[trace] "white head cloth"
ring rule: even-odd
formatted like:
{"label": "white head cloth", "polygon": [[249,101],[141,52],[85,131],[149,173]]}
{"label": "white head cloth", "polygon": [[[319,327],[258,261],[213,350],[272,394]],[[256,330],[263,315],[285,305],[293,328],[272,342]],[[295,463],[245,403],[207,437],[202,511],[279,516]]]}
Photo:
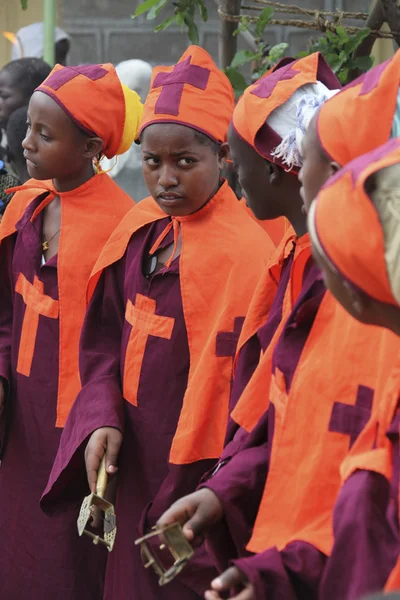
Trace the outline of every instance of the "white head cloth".
{"label": "white head cloth", "polygon": [[[44,52],[44,24],[40,21],[39,23],[35,23],[22,28],[17,32],[15,41],[12,48],[12,60],[29,57],[43,58]],[[55,43],[65,39],[70,39],[69,35],[57,26],[55,29]]]}
{"label": "white head cloth", "polygon": [[126,60],[120,63],[116,67],[116,71],[122,83],[132,90],[137,92],[140,97],[142,102],[144,103],[149,92],[152,73],[152,68],[150,64],[142,60],[136,59],[132,59],[130,60]]}
{"label": "white head cloth", "polygon": [[341,90],[329,90],[325,85],[318,81],[316,84],[307,84],[301,87],[290,97],[288,101],[278,108],[273,111],[267,120],[267,124],[282,138],[282,142],[273,151],[272,155],[281,159],[290,171],[293,167],[302,167],[301,154],[302,142],[310,122],[317,111],[324,102]]}
{"label": "white head cloth", "polygon": [[[132,90],[137,92],[143,103],[148,95],[150,87],[152,72],[152,68],[150,64],[142,60],[136,59],[131,59],[119,63],[115,68],[121,82]],[[103,158],[101,164],[103,170],[108,171],[110,176],[114,179],[124,170],[136,170],[141,172],[141,151],[140,147],[134,143],[128,151],[123,154],[118,156],[118,160]],[[133,190],[134,195],[137,192]],[[135,199],[141,199],[136,197]]]}
{"label": "white head cloth", "polygon": [[385,252],[385,259],[388,276],[393,295],[400,306],[400,183],[400,165],[398,164],[383,169],[375,175],[375,182],[374,191],[370,194],[379,216],[384,236]]}

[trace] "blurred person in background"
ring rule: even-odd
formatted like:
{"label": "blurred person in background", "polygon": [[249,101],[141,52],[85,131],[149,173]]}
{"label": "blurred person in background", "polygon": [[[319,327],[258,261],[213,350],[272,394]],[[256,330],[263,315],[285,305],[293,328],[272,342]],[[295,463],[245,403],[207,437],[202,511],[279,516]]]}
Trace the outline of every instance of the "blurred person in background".
{"label": "blurred person in background", "polygon": [[[102,159],[102,167],[124,191],[137,201],[138,201],[148,196],[148,191],[143,178],[142,169],[142,162],[140,145],[134,143],[126,153],[119,156],[118,159]],[[140,97],[142,102],[144,102],[149,91],[152,71],[151,65],[144,61],[136,59],[131,59],[119,63],[116,67],[116,71],[122,83],[132,90],[137,92]]]}

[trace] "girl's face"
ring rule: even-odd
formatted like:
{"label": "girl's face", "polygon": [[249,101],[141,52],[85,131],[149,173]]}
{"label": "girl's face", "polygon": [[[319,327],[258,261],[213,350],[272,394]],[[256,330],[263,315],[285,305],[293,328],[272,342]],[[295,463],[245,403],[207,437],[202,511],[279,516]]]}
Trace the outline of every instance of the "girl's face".
{"label": "girl's face", "polygon": [[27,134],[22,144],[29,174],[32,177],[40,180],[53,179],[59,192],[73,189],[82,183],[81,179],[87,177],[88,170],[91,166],[91,160],[96,154],[93,148],[93,141],[99,138],[89,138],[83,134],[54,100],[42,92],[35,92],[30,100],[27,117]]}
{"label": "girl's face", "polygon": [[299,180],[302,184],[300,192],[304,205],[304,209],[307,213],[312,203],[320,190],[326,182],[340,167],[336,162],[330,160],[323,152],[318,138],[316,124],[316,116],[314,116],[309,126],[302,145],[302,166],[299,175]]}
{"label": "girl's face", "polygon": [[14,86],[11,74],[6,70],[3,69],[0,73],[0,129],[5,129],[9,118],[12,113],[19,108],[26,105],[28,101],[21,90]]}
{"label": "girl's face", "polygon": [[222,144],[216,153],[211,143],[202,143],[195,131],[189,127],[174,123],[158,123],[147,126],[143,133],[141,139],[143,175],[148,189],[151,195],[163,211],[169,216],[184,216],[194,213],[204,206],[218,190],[220,179],[220,172],[224,165],[228,152],[228,144]]}

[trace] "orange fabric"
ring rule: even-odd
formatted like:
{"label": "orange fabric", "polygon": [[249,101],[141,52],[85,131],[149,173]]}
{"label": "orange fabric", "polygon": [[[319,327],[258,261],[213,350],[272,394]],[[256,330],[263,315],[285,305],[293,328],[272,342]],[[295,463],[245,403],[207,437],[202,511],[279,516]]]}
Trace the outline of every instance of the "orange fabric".
{"label": "orange fabric", "polygon": [[[302,86],[320,81],[330,89],[338,89],[342,87],[320,53],[314,53],[306,57],[297,60],[285,59],[268,72],[259,80],[247,88],[237,104],[233,114],[232,123],[237,133],[262,156],[273,162],[280,162],[275,158],[271,156],[271,151],[281,142],[281,138],[273,129],[266,125],[266,121],[273,111],[287,102],[294,93]],[[269,138],[267,142],[262,141],[261,137]]]}
{"label": "orange fabric", "polygon": [[[349,436],[330,429],[330,421],[335,403],[355,406],[360,385],[374,390],[374,404],[377,397],[377,391],[390,374],[400,350],[400,340],[391,332],[375,327],[362,325],[349,316],[328,291],[324,297],[303,350],[288,393],[283,375],[278,370],[272,378],[270,390],[270,401],[275,407],[275,423],[268,477],[248,549],[253,552],[260,552],[275,546],[280,550],[293,540],[300,540],[315,546],[322,552],[329,556],[333,543],[332,512],[340,487],[339,466],[349,451]],[[375,350],[360,357],[358,349],[367,347]]]}
{"label": "orange fabric", "polygon": [[400,50],[392,58],[384,63],[376,66],[348,85],[338,94],[326,102],[321,108],[317,117],[317,129],[320,142],[323,149],[330,158],[342,165],[386,142],[390,136],[395,113],[400,80]]}
{"label": "orange fabric", "polygon": [[173,66],[158,66],[153,69],[150,91],[145,103],[140,133],[148,126],[155,123],[167,123],[174,122],[188,126],[206,134],[217,142],[226,142],[227,131],[234,107],[234,95],[232,87],[227,77],[216,65],[209,54],[204,49],[193,45],[186,50],[177,64]]}
{"label": "orange fabric", "polygon": [[[386,434],[398,405],[400,392],[400,355],[396,361],[388,378],[381,381],[380,388],[376,390],[377,400],[374,404],[374,409],[369,421],[341,466],[342,482],[345,482],[356,470],[364,470],[373,471],[382,475],[390,482],[392,478],[393,472],[392,445]],[[399,558],[386,584],[385,591],[391,591],[400,589],[400,560]]]}
{"label": "orange fabric", "polygon": [[400,590],[400,556],[397,560],[395,567],[390,575],[385,587],[385,591],[390,592],[398,590]]}
{"label": "orange fabric", "polygon": [[[57,64],[48,77],[36,90],[45,93],[55,100],[78,126],[88,132],[101,138],[104,143],[104,154],[109,158],[116,155],[122,139],[126,117],[125,100],[122,86],[114,67],[110,63],[100,65],[85,65],[81,67],[65,67]],[[112,111],[112,119],[109,118]]]}
{"label": "orange fabric", "polygon": [[280,217],[276,219],[270,220],[260,220],[256,218],[250,208],[248,207],[244,198],[240,199],[240,203],[243,207],[249,216],[255,220],[264,230],[270,238],[273,244],[277,247],[281,242],[287,230],[291,227],[288,220],[284,217]]}
{"label": "orange fabric", "polygon": [[42,181],[30,180],[17,191],[7,208],[0,226],[0,241],[14,233],[16,224],[24,213],[28,205],[41,194],[48,194],[46,201],[41,204],[41,211],[56,195],[61,198],[61,225],[58,258],[58,283],[60,328],[58,397],[56,427],[63,427],[73,402],[81,386],[79,376],[78,359],[79,339],[86,308],[86,289],[92,269],[107,239],[123,217],[132,207],[132,200],[111,179],[108,175],[103,173],[95,176],[78,188],[64,193],[57,193],[50,181]]}
{"label": "orange fabric", "polygon": [[[297,240],[293,228],[288,228],[285,236],[270,262],[255,292],[239,338],[236,361],[241,350],[246,343],[266,321],[277,289],[283,262],[288,256],[293,246],[296,241],[295,253],[290,276],[290,281],[283,300],[281,321],[269,345],[252,377],[248,383],[231,415],[235,422],[248,431],[252,430],[268,407],[268,393],[260,393],[260,390],[268,390],[271,378],[272,357],[273,351],[286,321],[301,290],[305,265],[311,255],[311,248],[308,233]],[[264,398],[266,402],[261,402],[259,398]]]}
{"label": "orange fabric", "polygon": [[[381,169],[400,162],[400,139],[397,138],[350,163],[327,183],[318,196],[310,211],[309,226],[313,242],[320,248],[340,275],[376,300],[394,305],[398,304],[393,295],[386,267],[385,252],[385,241],[379,215],[372,201],[365,191],[365,183],[368,177]],[[358,235],[360,231],[368,232],[368,244],[361,243]]]}
{"label": "orange fabric", "polygon": [[173,329],[175,320],[172,318],[159,316],[155,314],[156,308],[156,301],[137,293],[135,305],[128,299],[126,308],[125,319],[133,326],[129,338],[126,353],[124,372],[123,392],[124,398],[135,406],[137,406],[137,395],[139,384],[140,374],[145,351],[147,339],[149,335],[160,337],[166,339],[171,339]]}
{"label": "orange fabric", "polygon": [[[170,462],[177,464],[185,464],[208,458],[217,458],[221,454],[227,425],[232,365],[232,358],[216,356],[216,336],[219,331],[233,331],[235,317],[245,315],[257,282],[273,251],[268,238],[261,228],[244,213],[233,192],[225,182],[218,192],[206,206],[192,215],[172,218],[179,223],[182,240],[180,259],[180,281],[184,315],[190,352],[190,368],[187,388],[179,421],[171,449]],[[147,198],[130,211],[113,234],[102,252],[94,270],[89,290],[93,289],[103,269],[121,258],[132,235],[145,225],[165,217],[152,198]],[[218,257],[218,268],[215,268],[215,257]]]}
{"label": "orange fabric", "polygon": [[17,371],[29,378],[34,352],[37,332],[39,321],[39,315],[43,315],[49,318],[58,319],[58,301],[55,300],[48,296],[44,295],[44,284],[35,276],[33,285],[20,273],[16,283],[15,291],[21,295],[26,305],[25,314],[22,327],[18,357],[17,367]]}

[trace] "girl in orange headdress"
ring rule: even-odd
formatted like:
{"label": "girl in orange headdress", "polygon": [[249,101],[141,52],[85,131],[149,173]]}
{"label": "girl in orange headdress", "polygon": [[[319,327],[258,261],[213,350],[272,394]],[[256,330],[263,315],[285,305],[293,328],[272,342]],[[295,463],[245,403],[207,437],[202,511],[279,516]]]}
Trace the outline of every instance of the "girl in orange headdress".
{"label": "girl in orange headdress", "polygon": [[[351,163],[328,182],[311,206],[309,217],[309,227],[315,257],[323,271],[326,284],[345,309],[361,322],[385,327],[400,336],[400,279],[399,266],[400,238],[400,139],[396,138]],[[335,542],[322,579],[320,598],[324,600],[356,599],[377,591],[386,586],[388,590],[400,588],[399,470],[400,465],[399,432],[400,360],[396,361],[389,377],[382,380],[371,417],[341,468],[343,486],[335,506],[334,519]],[[361,229],[368,238],[368,245],[361,244],[357,234]]]}
{"label": "girl in orange headdress", "polygon": [[[76,534],[77,508],[51,521],[39,511],[39,502],[56,454],[62,430],[73,402],[81,386],[78,368],[79,337],[87,305],[86,292],[90,274],[102,248],[115,227],[132,206],[132,200],[104,173],[97,173],[93,165],[102,154],[111,157],[123,151],[136,139],[142,107],[137,95],[122,87],[111,64],[72,68],[56,67],[34,93],[29,103],[27,132],[23,145],[29,173],[33,178],[17,189],[0,225],[0,271],[3,279],[0,288],[0,405],[1,409],[0,530],[2,549],[0,556],[0,597],[8,600],[56,598],[60,600],[96,600],[102,596],[106,555],[94,556],[86,541],[80,541]],[[92,110],[95,104],[103,106],[100,111]]]}
{"label": "girl in orange headdress", "polygon": [[[86,462],[90,487],[94,489],[100,459],[105,451],[108,473],[115,472],[118,452],[118,486],[115,506],[119,524],[115,546],[107,565],[105,598],[118,600],[176,598],[199,599],[215,569],[202,547],[187,570],[163,589],[159,587],[156,574],[143,568],[139,547],[132,544],[136,536],[148,531],[172,501],[196,487],[201,475],[215,464],[222,451],[227,422],[234,356],[240,331],[255,286],[274,249],[267,235],[244,211],[221,174],[228,151],[226,136],[235,103],[230,82],[203,49],[192,45],[174,67],[155,67],[140,129],[144,177],[151,196],[137,204],[121,223],[105,247],[91,276],[90,291],[95,287],[81,339],[81,376],[83,385],[66,426],[57,459],[42,505],[49,512],[64,507],[64,494],[76,476],[75,467],[88,439]],[[68,501],[78,501],[87,492],[83,485],[80,494],[68,494]]]}

